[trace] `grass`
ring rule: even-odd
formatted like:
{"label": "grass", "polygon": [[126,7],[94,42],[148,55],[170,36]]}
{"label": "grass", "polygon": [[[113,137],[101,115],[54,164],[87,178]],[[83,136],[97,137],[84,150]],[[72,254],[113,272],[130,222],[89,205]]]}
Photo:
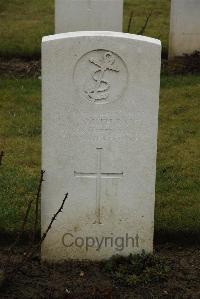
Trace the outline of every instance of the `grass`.
{"label": "grass", "polygon": [[[199,119],[200,75],[193,75],[189,76],[180,76],[162,77],[161,84],[161,89],[159,123],[158,155],[157,168],[155,228],[157,232],[182,233],[200,233],[200,226],[199,175],[200,163],[198,155],[199,153],[199,144],[198,140],[199,130]],[[28,200],[35,197],[35,195],[40,174],[40,113],[41,109],[40,98],[40,81],[36,79],[2,79],[0,85],[0,117],[1,121],[0,126],[0,150],[5,150],[5,156],[3,162],[3,166],[0,167],[0,188],[1,192],[0,209],[0,230],[14,231],[18,229],[22,220]],[[33,213],[29,223],[29,229],[33,224]]]}
{"label": "grass", "polygon": [[170,5],[171,1],[169,0],[125,0],[124,11],[124,26],[123,31],[126,32],[127,30],[131,12],[133,12],[133,20],[130,33],[138,33],[144,25],[147,16],[151,13],[153,13],[149,21],[146,29],[144,35],[162,40],[163,52],[165,56],[168,51],[169,28],[170,16]]}
{"label": "grass", "polygon": [[[4,150],[5,154],[3,164],[0,168],[0,231],[6,230],[10,231],[18,229],[23,218],[28,201],[35,196],[37,188],[37,183],[39,178],[40,164],[40,132],[41,128],[40,123],[40,82],[37,80],[0,80],[0,130],[0,149]],[[31,227],[33,218],[31,218],[29,228]]]}
{"label": "grass", "polygon": [[54,29],[54,1],[52,0],[6,0],[0,0],[0,56],[6,58],[15,57],[32,58],[36,58],[40,57],[40,47],[42,36],[48,35],[53,33]]}
{"label": "grass", "polygon": [[200,189],[199,180],[200,170],[199,147],[200,149],[199,134],[199,108],[200,86],[199,82],[200,76],[177,76],[173,77],[165,77],[162,80],[161,99],[159,122],[158,155],[157,168],[156,200],[156,230],[158,231],[178,233],[181,232],[195,233],[200,232],[200,203],[199,199]]}
{"label": "grass", "polygon": [[[35,1],[27,0],[0,0],[0,56],[4,58],[16,57],[32,59],[40,57],[41,48],[40,47],[42,36],[48,35],[54,33],[54,0],[33,0]],[[164,52],[167,52],[168,44],[169,20],[170,0],[124,0],[124,30],[126,33],[131,12],[133,10],[134,20],[131,29],[131,33],[137,33],[144,24],[146,16],[152,11],[153,13],[146,30],[145,35],[161,39]]]}

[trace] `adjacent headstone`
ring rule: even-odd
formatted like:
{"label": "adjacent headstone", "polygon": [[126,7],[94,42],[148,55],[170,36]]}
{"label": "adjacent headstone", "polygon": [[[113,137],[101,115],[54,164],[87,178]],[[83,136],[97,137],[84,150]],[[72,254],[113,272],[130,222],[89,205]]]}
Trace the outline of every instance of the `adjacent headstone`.
{"label": "adjacent headstone", "polygon": [[78,31],[93,31],[97,30],[108,31],[117,31],[121,32],[123,23],[123,0],[55,0],[55,33],[62,33]]}
{"label": "adjacent headstone", "polygon": [[169,57],[171,58],[177,56],[181,56],[185,54],[191,54],[196,51],[200,51],[200,0],[171,0],[171,15],[170,36]]}
{"label": "adjacent headstone", "polygon": [[116,254],[126,255],[143,251],[152,252],[153,248],[154,213],[157,137],[161,51],[160,41],[146,37],[120,33],[108,32],[78,32],[45,37],[43,38],[42,49],[43,107],[43,142],[42,167],[45,171],[45,179],[42,192],[42,228],[44,232],[54,213],[58,210],[65,193],[69,192],[69,199],[62,212],[57,218],[43,245],[42,252],[43,260],[81,259],[100,260]]}

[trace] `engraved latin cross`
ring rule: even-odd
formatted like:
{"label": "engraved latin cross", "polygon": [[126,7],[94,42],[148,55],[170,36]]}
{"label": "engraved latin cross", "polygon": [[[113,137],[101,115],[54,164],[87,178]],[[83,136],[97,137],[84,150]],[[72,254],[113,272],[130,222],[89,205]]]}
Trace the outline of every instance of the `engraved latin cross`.
{"label": "engraved latin cross", "polygon": [[78,172],[74,171],[74,176],[76,177],[80,177],[87,178],[96,179],[96,213],[95,211],[96,218],[95,223],[100,224],[101,224],[101,183],[102,179],[118,179],[122,177],[123,177],[123,172],[117,173],[106,173],[102,172],[101,166],[102,154],[102,148],[96,148],[97,152],[97,169],[96,173],[94,173]]}

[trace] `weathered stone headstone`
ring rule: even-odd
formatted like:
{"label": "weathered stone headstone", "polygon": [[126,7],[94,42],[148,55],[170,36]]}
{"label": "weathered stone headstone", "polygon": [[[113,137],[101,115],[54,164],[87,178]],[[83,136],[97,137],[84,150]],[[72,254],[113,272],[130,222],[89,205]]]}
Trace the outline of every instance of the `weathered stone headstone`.
{"label": "weathered stone headstone", "polygon": [[98,260],[110,257],[115,254],[127,255],[131,252],[152,251],[153,247],[154,213],[158,112],[161,50],[160,41],[146,37],[120,33],[108,32],[78,32],[44,37],[42,45],[43,110],[43,142],[42,167],[46,172],[42,193],[42,229],[45,230],[61,203],[65,193],[69,192],[69,200],[53,226],[43,245],[42,252],[43,259],[58,260],[70,258],[75,259],[89,259]]}
{"label": "weathered stone headstone", "polygon": [[177,56],[181,56],[185,54],[191,54],[195,51],[200,51],[200,0],[171,0],[171,17],[170,34],[169,57],[171,58]]}
{"label": "weathered stone headstone", "polygon": [[78,31],[93,31],[97,30],[108,31],[117,31],[121,32],[123,23],[123,0],[55,0],[55,33],[62,33]]}

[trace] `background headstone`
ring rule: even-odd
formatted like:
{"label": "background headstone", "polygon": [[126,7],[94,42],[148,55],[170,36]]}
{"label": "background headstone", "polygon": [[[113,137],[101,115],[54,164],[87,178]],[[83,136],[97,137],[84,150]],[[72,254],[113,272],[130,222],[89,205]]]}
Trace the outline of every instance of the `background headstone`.
{"label": "background headstone", "polygon": [[171,0],[171,17],[170,34],[169,57],[171,58],[177,56],[181,56],[185,54],[191,54],[196,50],[200,51],[200,0]]}
{"label": "background headstone", "polygon": [[96,31],[117,31],[121,32],[123,24],[123,0],[55,0],[55,33],[61,33],[79,31]]}
{"label": "background headstone", "polygon": [[99,260],[110,257],[115,254],[127,255],[131,252],[141,252],[144,248],[148,253],[153,251],[154,211],[158,115],[161,54],[160,41],[150,38],[127,34],[110,32],[78,32],[45,37],[42,44],[43,111],[43,142],[42,167],[45,171],[45,179],[42,192],[42,226],[43,232],[48,225],[52,216],[57,210],[64,197],[65,193],[69,192],[69,200],[53,226],[43,245],[42,252],[43,259],[58,260],[69,258]]}

